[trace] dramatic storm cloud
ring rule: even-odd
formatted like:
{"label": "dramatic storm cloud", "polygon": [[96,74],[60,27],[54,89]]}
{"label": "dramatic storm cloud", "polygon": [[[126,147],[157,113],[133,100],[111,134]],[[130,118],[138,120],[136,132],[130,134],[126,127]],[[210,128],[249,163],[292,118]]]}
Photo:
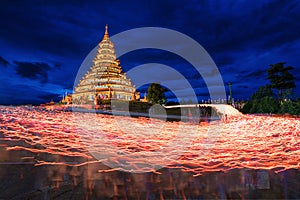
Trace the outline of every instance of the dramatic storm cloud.
{"label": "dramatic storm cloud", "polygon": [[[142,27],[161,27],[176,30],[191,37],[206,49],[216,64],[221,74],[227,91],[227,82],[232,82],[233,96],[237,99],[247,99],[260,86],[268,84],[266,70],[270,64],[284,61],[295,68],[293,72],[296,79],[297,91],[299,97],[300,77],[299,61],[300,47],[300,2],[295,0],[289,1],[274,0],[270,1],[257,0],[249,1],[238,1],[234,0],[222,1],[205,0],[197,1],[141,1],[135,0],[130,2],[124,1],[76,1],[69,3],[58,1],[6,1],[1,3],[0,12],[0,104],[17,104],[30,103],[37,104],[60,98],[66,90],[72,92],[76,75],[82,62],[87,55],[99,42],[103,36],[105,23],[109,25],[109,32],[111,36],[130,29]],[[123,55],[120,59],[124,72],[142,64],[151,63],[158,63],[170,66],[178,71],[187,78],[199,97],[205,99],[209,98],[206,86],[201,75],[197,73],[191,64],[177,55],[171,53],[153,49],[143,49]],[[218,72],[210,71],[205,75],[212,76]],[[178,42],[178,48],[185,45]],[[118,44],[114,44],[117,49]],[[173,81],[171,76],[169,81]]]}
{"label": "dramatic storm cloud", "polygon": [[35,63],[25,62],[14,61],[14,62],[16,65],[16,73],[22,77],[32,79],[37,79],[44,83],[48,81],[48,73],[47,73],[51,68],[48,64],[44,63],[34,62]]}
{"label": "dramatic storm cloud", "polygon": [[6,67],[9,63],[9,62],[2,57],[0,55],[0,66]]}

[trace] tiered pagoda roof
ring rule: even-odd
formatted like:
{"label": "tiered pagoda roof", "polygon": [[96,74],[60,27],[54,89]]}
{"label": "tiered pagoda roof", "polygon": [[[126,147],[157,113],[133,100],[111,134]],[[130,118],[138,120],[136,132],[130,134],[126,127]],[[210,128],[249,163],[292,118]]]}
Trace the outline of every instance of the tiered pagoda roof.
{"label": "tiered pagoda roof", "polygon": [[83,77],[77,86],[74,91],[73,98],[73,103],[78,104],[83,104],[87,103],[92,102],[97,98],[104,99],[114,99],[131,100],[139,98],[134,87],[131,82],[122,71],[122,67],[120,65],[120,61],[116,57],[114,45],[110,39],[108,32],[108,26],[106,25],[105,29],[105,33],[102,40],[98,46],[97,54],[93,61],[93,65],[91,67]]}

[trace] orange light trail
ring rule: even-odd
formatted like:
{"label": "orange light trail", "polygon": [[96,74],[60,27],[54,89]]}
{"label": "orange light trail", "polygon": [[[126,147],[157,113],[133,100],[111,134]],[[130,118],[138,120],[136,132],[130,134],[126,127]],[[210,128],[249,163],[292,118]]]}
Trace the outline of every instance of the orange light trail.
{"label": "orange light trail", "polygon": [[[150,171],[155,171],[151,165],[142,166],[141,161],[132,157],[142,155],[151,159],[151,163],[159,162],[160,157],[148,156],[157,150],[163,150],[170,141],[175,138],[179,126],[179,122],[165,122],[157,120],[144,118],[130,118],[138,125],[137,129],[122,131],[116,124],[116,120],[125,121],[127,117],[85,113],[76,113],[60,111],[49,111],[34,107],[0,107],[0,146],[8,151],[25,151],[33,155],[36,160],[36,166],[43,165],[70,165],[77,166],[92,162],[100,162],[92,157],[88,149],[92,149],[96,152],[107,151],[109,160],[125,166],[130,165],[137,169],[145,167]],[[179,159],[168,164],[169,168],[179,168],[183,171],[193,172],[195,177],[203,173],[215,171],[226,171],[236,168],[271,169],[279,172],[289,169],[300,169],[300,119],[279,117],[244,115],[245,116],[232,117],[225,123],[220,122],[210,123],[200,123],[197,130],[184,154],[180,155]],[[101,129],[101,137],[97,137],[98,131],[94,129],[92,123],[83,128],[77,126],[78,121],[73,120],[73,115],[83,119],[95,116],[97,124]],[[204,148],[204,143],[212,137],[207,133],[208,129],[219,128],[222,123],[220,133],[214,139],[208,149]],[[170,153],[176,154],[176,150],[187,144],[183,141],[173,146]],[[110,152],[109,150],[113,146],[128,154],[123,156],[118,152]],[[69,164],[76,158],[80,158],[80,162],[76,164]],[[155,132],[155,127],[161,126],[160,132]],[[56,159],[56,155],[66,159]],[[190,134],[187,128],[185,134]],[[109,171],[117,169],[106,169]]]}

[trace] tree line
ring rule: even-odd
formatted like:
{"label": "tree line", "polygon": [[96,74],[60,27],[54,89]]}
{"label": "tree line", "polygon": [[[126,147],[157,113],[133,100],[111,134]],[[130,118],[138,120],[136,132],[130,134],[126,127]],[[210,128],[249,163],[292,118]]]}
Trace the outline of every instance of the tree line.
{"label": "tree line", "polygon": [[[269,80],[269,84],[262,86],[251,96],[249,101],[245,103],[245,104],[241,110],[244,113],[269,113],[284,114],[288,113],[292,115],[300,115],[300,98],[297,98],[294,90],[296,87],[294,74],[293,76],[292,71],[295,67],[289,66],[285,66],[285,62],[280,62],[275,64],[269,64],[270,68],[266,71],[267,75],[266,79]],[[148,102],[154,104],[169,104],[171,105],[176,104],[180,104],[177,102],[168,102],[166,97],[164,93],[168,91],[159,84],[161,83],[152,83],[148,89]]]}
{"label": "tree line", "polygon": [[285,62],[280,62],[275,64],[271,64],[270,67],[267,71],[267,79],[270,83],[266,85],[262,86],[253,94],[248,102],[244,106],[242,110],[243,113],[271,113],[284,114],[288,113],[292,115],[300,115],[300,99],[296,97],[294,90],[296,87],[295,82],[295,78],[291,71],[295,68],[291,66],[285,66]]}

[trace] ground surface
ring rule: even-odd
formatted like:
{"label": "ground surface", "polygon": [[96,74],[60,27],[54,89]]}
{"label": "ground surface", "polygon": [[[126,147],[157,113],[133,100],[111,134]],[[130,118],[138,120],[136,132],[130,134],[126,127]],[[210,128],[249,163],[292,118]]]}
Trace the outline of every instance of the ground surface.
{"label": "ground surface", "polygon": [[[299,190],[300,148],[300,119],[292,118],[247,115],[231,116],[225,121],[195,124],[192,119],[188,122],[169,122],[148,118],[130,118],[119,116],[85,113],[78,113],[42,110],[36,107],[0,107],[0,133],[1,191],[8,191],[0,194],[0,198],[19,198],[24,197],[41,198],[59,198],[69,194],[74,198],[87,197],[94,198],[115,196],[125,198],[124,190],[131,191],[133,196],[144,198],[183,198],[187,197],[220,198],[234,195],[257,198],[300,198]],[[100,187],[104,193],[99,192]],[[270,196],[258,196],[265,194]]]}

